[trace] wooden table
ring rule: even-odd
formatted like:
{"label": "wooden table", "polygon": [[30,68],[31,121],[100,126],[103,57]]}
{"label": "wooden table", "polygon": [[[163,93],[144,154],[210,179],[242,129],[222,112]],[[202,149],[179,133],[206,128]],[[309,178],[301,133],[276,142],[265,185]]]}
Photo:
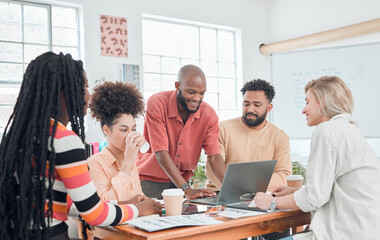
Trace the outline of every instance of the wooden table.
{"label": "wooden table", "polygon": [[310,214],[297,210],[290,211],[275,212],[262,215],[247,217],[236,219],[230,219],[223,217],[217,217],[216,219],[224,221],[224,223],[220,224],[204,226],[174,228],[150,233],[127,225],[121,225],[113,227],[95,227],[94,234],[95,237],[106,240],[117,239],[150,240],[188,239],[194,240],[199,239],[215,239],[219,240],[224,239],[240,239],[283,230],[290,228],[296,229],[296,227],[311,223],[310,222]]}

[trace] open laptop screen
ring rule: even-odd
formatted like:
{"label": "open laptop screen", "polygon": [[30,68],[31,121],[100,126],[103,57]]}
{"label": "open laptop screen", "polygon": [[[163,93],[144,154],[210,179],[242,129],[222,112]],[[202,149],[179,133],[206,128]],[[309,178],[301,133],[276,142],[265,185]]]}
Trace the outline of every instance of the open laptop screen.
{"label": "open laptop screen", "polygon": [[206,199],[198,199],[190,200],[190,202],[207,204],[211,205],[220,204],[226,205],[225,204],[240,202],[240,196],[246,193],[266,192],[268,186],[275,166],[277,161],[275,160],[269,160],[267,161],[246,162],[238,163],[232,163],[228,165],[221,188],[219,193],[215,204],[213,204],[209,197]]}

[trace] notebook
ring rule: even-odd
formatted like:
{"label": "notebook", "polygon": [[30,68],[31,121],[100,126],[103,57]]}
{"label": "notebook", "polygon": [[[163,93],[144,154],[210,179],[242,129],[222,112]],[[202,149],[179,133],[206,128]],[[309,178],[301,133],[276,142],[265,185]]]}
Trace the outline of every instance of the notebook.
{"label": "notebook", "polygon": [[240,196],[247,193],[266,192],[268,186],[276,164],[277,160],[270,160],[266,161],[247,162],[237,163],[232,163],[228,165],[219,193],[217,197],[208,197],[193,199],[189,202],[210,205],[225,205],[229,207],[244,209],[249,209],[248,206],[249,202],[241,202]]}

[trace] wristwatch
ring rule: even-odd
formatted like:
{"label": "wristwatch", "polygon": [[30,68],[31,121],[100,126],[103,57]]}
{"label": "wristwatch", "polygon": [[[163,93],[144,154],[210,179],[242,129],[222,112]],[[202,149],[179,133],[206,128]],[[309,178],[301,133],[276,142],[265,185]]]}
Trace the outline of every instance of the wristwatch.
{"label": "wristwatch", "polygon": [[273,212],[276,208],[276,202],[277,196],[276,198],[275,196],[270,204],[270,210],[268,211]]}
{"label": "wristwatch", "polygon": [[182,190],[185,191],[189,188],[189,186],[186,182],[182,184],[181,187]]}

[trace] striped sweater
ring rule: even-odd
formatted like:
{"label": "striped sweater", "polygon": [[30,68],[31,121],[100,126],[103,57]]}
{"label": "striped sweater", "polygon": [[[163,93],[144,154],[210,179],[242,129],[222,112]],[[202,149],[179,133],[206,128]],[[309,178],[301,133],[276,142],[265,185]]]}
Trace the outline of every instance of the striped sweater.
{"label": "striped sweater", "polygon": [[[97,194],[96,189],[89,175],[84,145],[79,137],[74,132],[69,130],[62,124],[58,123],[56,132],[54,138],[54,146],[56,155],[55,166],[55,181],[53,185],[53,218],[50,225],[57,234],[67,229],[67,225],[63,222],[68,219],[67,212],[67,194],[69,194],[77,208],[82,218],[90,225],[98,225],[102,226],[115,225],[129,220],[138,216],[138,209],[133,205],[114,205],[99,198]],[[51,132],[54,120],[51,120]],[[45,210],[48,210],[46,205]]]}

